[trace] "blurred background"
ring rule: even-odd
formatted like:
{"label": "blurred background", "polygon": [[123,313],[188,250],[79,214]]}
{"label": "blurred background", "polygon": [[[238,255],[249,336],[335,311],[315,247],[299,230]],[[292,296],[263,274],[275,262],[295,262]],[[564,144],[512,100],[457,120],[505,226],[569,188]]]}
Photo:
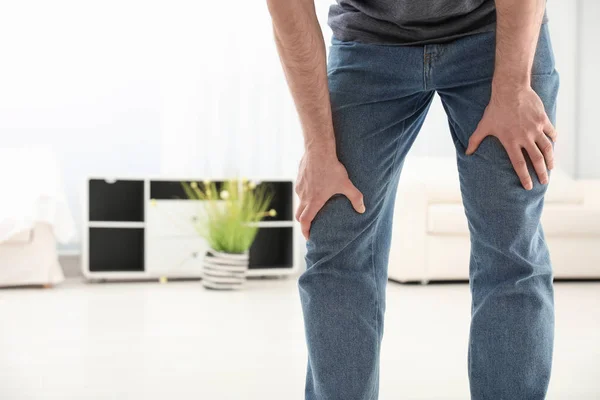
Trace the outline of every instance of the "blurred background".
{"label": "blurred background", "polygon": [[[275,50],[269,13],[265,1],[103,1],[25,1],[0,3],[0,287],[0,337],[0,399],[158,399],[170,395],[182,399],[302,399],[306,354],[296,279],[303,269],[304,242],[292,217],[296,201],[292,186],[303,149],[301,130]],[[600,399],[600,294],[600,157],[600,138],[595,117],[600,106],[600,55],[598,51],[600,4],[596,0],[548,1],[549,24],[561,83],[557,119],[558,130],[556,187],[549,196],[545,219],[557,280],[557,343],[550,399]],[[411,153],[397,206],[411,211],[395,218],[395,239],[415,236],[410,248],[391,255],[386,334],[382,358],[381,399],[468,399],[466,359],[469,307],[466,221],[449,222],[428,207],[431,186],[450,192],[450,212],[462,213],[457,187],[443,183],[458,181],[451,171],[441,177],[414,172],[435,164],[452,169],[453,146],[441,104],[437,97]],[[202,212],[179,182],[194,183],[202,194],[216,181],[221,204],[225,179],[240,177],[243,194],[268,187],[272,197],[256,225],[256,238],[248,252],[241,291],[209,290],[200,278],[220,260],[206,261],[210,245],[194,229]],[[330,1],[316,0],[316,7],[327,44],[332,34],[325,23]],[[435,216],[451,233],[450,243],[425,222]],[[215,280],[211,285],[237,285],[238,281]]]}

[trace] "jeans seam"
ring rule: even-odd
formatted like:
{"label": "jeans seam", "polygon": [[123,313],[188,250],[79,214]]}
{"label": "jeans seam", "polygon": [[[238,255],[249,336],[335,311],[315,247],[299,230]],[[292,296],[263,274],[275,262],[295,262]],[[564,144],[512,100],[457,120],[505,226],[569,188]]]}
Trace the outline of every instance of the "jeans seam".
{"label": "jeans seam", "polygon": [[[480,269],[480,264],[477,258],[474,253],[473,248],[473,241],[471,244],[471,255],[473,259],[475,266],[475,270],[471,279],[471,284],[474,289],[475,286],[475,277]],[[468,360],[468,369],[470,375],[473,370],[472,364],[473,366],[472,341],[471,337],[469,341],[468,351],[469,355]],[[472,291],[471,296],[471,300],[472,304],[471,311],[471,321],[473,317],[473,313],[475,309],[475,298]]]}
{"label": "jeans seam", "polygon": [[[375,325],[377,337],[377,355],[380,356],[380,349],[381,333],[379,327],[379,319],[378,315],[380,306],[380,290],[377,277],[374,258],[374,241],[381,219],[381,215],[384,210],[385,203],[381,208],[376,217],[376,223],[374,224],[373,231],[374,231],[371,235],[370,245],[371,255],[371,270],[376,290],[375,309]],[[397,155],[400,143],[400,139],[399,139],[395,149],[396,154],[386,180],[384,193],[385,193],[384,204],[389,195],[390,180],[396,165]],[[375,389],[377,388],[373,387],[372,399],[377,399]],[[405,129],[406,121],[403,121],[401,130],[403,135]],[[380,374],[378,370],[376,374]]]}
{"label": "jeans seam", "polygon": [[[376,290],[375,309],[375,325],[377,337],[377,355],[380,356],[380,349],[381,333],[379,327],[379,319],[378,315],[380,307],[380,292],[375,265],[374,256],[374,239],[380,223],[383,210],[384,204],[379,212],[378,212],[371,236],[370,244],[371,256],[371,270]],[[390,180],[396,165],[396,157],[394,157],[390,171],[386,180],[385,189],[384,191],[386,200],[389,194]],[[376,399],[376,387],[373,387],[372,400]],[[403,133],[405,129],[405,121],[403,121],[402,128]],[[399,139],[395,151],[397,153],[400,141]],[[380,374],[378,370],[376,374]]]}

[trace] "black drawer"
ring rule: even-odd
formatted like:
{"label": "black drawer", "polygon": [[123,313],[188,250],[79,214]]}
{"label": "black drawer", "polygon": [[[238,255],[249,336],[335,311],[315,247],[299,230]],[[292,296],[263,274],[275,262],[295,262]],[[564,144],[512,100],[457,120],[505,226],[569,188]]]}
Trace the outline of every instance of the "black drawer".
{"label": "black drawer", "polygon": [[138,222],[144,221],[144,182],[135,180],[121,180],[111,183],[104,180],[96,179],[89,180],[89,221]]}
{"label": "black drawer", "polygon": [[144,228],[89,228],[89,270],[92,272],[135,272],[144,271]]}

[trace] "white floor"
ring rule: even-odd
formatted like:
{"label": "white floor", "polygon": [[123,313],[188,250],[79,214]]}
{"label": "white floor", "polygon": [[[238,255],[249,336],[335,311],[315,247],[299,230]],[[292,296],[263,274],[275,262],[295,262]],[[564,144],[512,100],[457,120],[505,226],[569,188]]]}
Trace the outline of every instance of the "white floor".
{"label": "white floor", "polygon": [[[53,289],[13,289],[0,291],[0,400],[86,399],[169,400],[203,399],[302,400],[305,368],[305,351],[302,321],[295,279],[283,280],[252,281],[245,291],[224,293],[204,290],[198,282],[87,284],[71,281]],[[469,297],[467,284],[412,286],[390,283],[388,290],[388,308],[382,358],[381,400],[412,399],[469,399],[466,373],[466,351],[469,315]],[[557,283],[556,288],[557,322],[554,372],[549,399],[582,400],[600,399],[600,283]]]}

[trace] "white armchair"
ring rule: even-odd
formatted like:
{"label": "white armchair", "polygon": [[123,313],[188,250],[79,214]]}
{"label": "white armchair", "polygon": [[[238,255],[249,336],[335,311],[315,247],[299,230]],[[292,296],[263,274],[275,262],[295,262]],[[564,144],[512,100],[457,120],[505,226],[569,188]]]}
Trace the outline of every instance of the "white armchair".
{"label": "white armchair", "polygon": [[0,287],[28,285],[52,285],[63,281],[63,273],[59,264],[56,246],[57,242],[67,243],[76,237],[74,223],[68,207],[62,184],[61,175],[57,160],[51,150],[22,148],[23,149],[0,149],[0,179],[3,191],[0,197]]}
{"label": "white armchair", "polygon": [[[468,226],[461,199],[456,161],[452,158],[426,158],[408,157],[405,163],[397,194],[389,266],[389,278],[401,282],[417,281],[425,283],[432,280],[468,280],[470,246]],[[600,181],[576,181],[558,169],[552,172],[551,182],[546,197],[542,222],[551,254],[555,278],[600,278]]]}

